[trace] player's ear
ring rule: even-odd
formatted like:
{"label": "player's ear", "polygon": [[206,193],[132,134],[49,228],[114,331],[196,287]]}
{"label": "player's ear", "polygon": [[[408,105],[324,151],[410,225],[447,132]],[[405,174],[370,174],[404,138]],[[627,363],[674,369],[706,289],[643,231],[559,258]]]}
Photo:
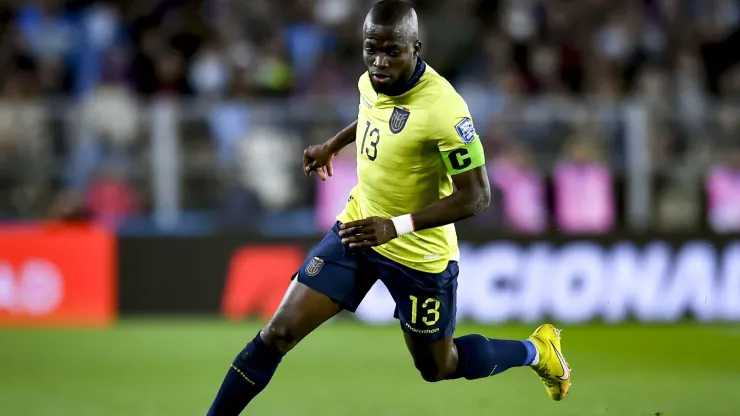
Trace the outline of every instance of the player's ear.
{"label": "player's ear", "polygon": [[414,49],[414,56],[415,58],[419,58],[420,56],[422,44],[421,41],[418,40],[414,42],[413,51]]}

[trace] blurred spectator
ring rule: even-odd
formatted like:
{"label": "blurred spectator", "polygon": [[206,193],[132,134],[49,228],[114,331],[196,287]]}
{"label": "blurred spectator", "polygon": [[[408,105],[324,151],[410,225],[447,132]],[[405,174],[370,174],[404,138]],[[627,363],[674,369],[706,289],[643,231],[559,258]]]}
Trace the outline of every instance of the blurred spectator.
{"label": "blurred spectator", "polygon": [[523,147],[515,143],[510,143],[505,148],[501,155],[491,160],[488,165],[491,184],[497,188],[502,196],[504,222],[512,231],[535,234],[543,231],[548,227],[545,194],[545,184],[541,175],[533,166],[530,158]]}
{"label": "blurred spectator", "polygon": [[688,48],[680,51],[677,57],[676,71],[674,83],[675,87],[677,106],[677,111],[681,125],[694,135],[701,131],[702,123],[707,116],[708,106],[700,59],[692,49]]}
{"label": "blurred spectator", "polygon": [[296,172],[300,173],[301,151],[300,144],[289,132],[271,126],[261,125],[253,128],[239,143],[238,152],[240,167],[239,177],[241,186],[256,193],[266,209],[278,211],[287,209],[296,202]]}
{"label": "blurred spectator", "polygon": [[209,40],[203,43],[196,54],[191,64],[189,74],[189,83],[193,91],[197,94],[213,99],[218,99],[225,92],[229,78],[229,69],[227,60],[223,53],[222,48],[216,40]]}
{"label": "blurred spectator", "polygon": [[39,89],[33,74],[17,70],[6,77],[2,85],[2,99],[0,103],[0,165],[9,164],[15,164],[17,168],[43,168],[49,154],[47,153],[50,149],[50,138],[45,119],[46,115]]}
{"label": "blurred spectator", "polygon": [[290,60],[291,65],[295,72],[300,82],[310,83],[312,75],[318,68],[324,55],[330,51],[335,41],[334,34],[328,31],[322,25],[318,25],[312,18],[312,12],[307,1],[295,1],[291,7],[284,11],[288,16],[283,33],[283,37]]}
{"label": "blurred spectator", "polygon": [[616,208],[613,193],[611,172],[599,153],[599,147],[603,147],[603,143],[599,143],[600,136],[592,129],[581,127],[568,144],[563,158],[554,169],[555,216],[558,230],[568,233],[603,233],[611,230],[614,225]]}
{"label": "blurred spectator", "polygon": [[[121,44],[121,36],[120,17],[115,4],[107,2],[94,3],[82,11],[80,19],[79,40],[76,46],[76,61],[74,70],[75,76],[73,82],[73,92],[79,95],[85,95],[96,87],[104,70],[106,55],[111,49]],[[119,61],[118,65],[124,64]]]}
{"label": "blurred spectator", "polygon": [[223,82],[227,83],[224,87],[226,96],[214,103],[209,112],[209,126],[215,140],[216,154],[217,159],[215,162],[217,167],[222,170],[232,170],[237,167],[238,157],[237,149],[240,141],[244,140],[249,133],[251,124],[250,117],[249,94],[252,87],[252,81],[248,72],[240,68],[234,68]]}
{"label": "blurred spectator", "polygon": [[263,95],[271,95],[282,96],[289,92],[293,86],[293,69],[286,60],[286,52],[280,37],[274,37],[262,45],[259,58],[254,66],[254,77],[255,83]]}
{"label": "blurred spectator", "polygon": [[735,106],[722,104],[715,107],[713,112],[703,119],[704,128],[702,132],[689,135],[673,126],[659,124],[653,127],[652,137],[659,138],[660,147],[656,147],[654,153],[657,162],[655,174],[662,186],[656,187],[657,202],[657,224],[660,229],[670,231],[687,231],[694,230],[702,224],[702,203],[706,181],[706,173],[715,160],[712,147],[718,143],[731,143],[736,140],[740,131],[740,113]]}
{"label": "blurred spectator", "polygon": [[[92,186],[90,179],[95,172],[110,163],[119,165],[117,170],[123,170],[122,175],[133,170],[133,147],[136,135],[140,127],[138,102],[124,82],[123,51],[115,50],[105,56],[100,82],[79,106],[79,122],[72,137],[75,141],[71,144],[71,155],[67,169],[68,174],[62,191],[84,196],[86,187]],[[78,202],[83,205],[83,199]]]}
{"label": "blurred spectator", "polygon": [[42,216],[47,209],[42,205],[48,202],[48,193],[50,186],[43,173],[52,168],[52,147],[50,130],[45,121],[47,115],[37,81],[31,72],[15,69],[2,82],[0,88],[3,98],[0,102],[0,171],[3,177],[0,181],[0,215],[9,217]]}
{"label": "blurred spectator", "polygon": [[351,16],[353,9],[357,9],[360,2],[357,0],[316,0],[313,11],[316,22],[324,26],[335,28],[338,26]]}
{"label": "blurred spectator", "polygon": [[706,181],[708,200],[708,218],[710,226],[714,231],[721,233],[733,233],[740,232],[740,143],[736,142],[724,147],[725,155],[722,159],[710,169]]}
{"label": "blurred spectator", "polygon": [[48,88],[47,91],[53,93],[60,93],[68,91],[73,67],[74,49],[79,41],[79,31],[71,15],[64,8],[61,0],[39,0],[24,3],[17,12],[15,22],[23,37],[27,52],[37,65],[40,73],[46,75],[42,77],[42,85]]}
{"label": "blurred spectator", "polygon": [[156,86],[154,91],[157,96],[178,96],[186,92],[185,69],[185,65],[183,58],[177,50],[167,47],[155,58],[154,62]]}

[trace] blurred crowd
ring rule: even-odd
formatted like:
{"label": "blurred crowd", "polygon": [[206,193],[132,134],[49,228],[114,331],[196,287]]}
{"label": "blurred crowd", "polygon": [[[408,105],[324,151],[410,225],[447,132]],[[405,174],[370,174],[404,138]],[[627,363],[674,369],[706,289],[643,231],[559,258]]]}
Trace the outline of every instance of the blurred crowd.
{"label": "blurred crowd", "polygon": [[[361,22],[375,0],[0,0],[0,218],[7,221],[88,215],[120,229],[156,230],[151,214],[160,193],[169,193],[165,178],[173,176],[175,204],[182,212],[174,227],[249,229],[283,233],[314,232],[332,221],[355,177],[351,150],[345,151],[337,162],[345,179],[323,184],[301,178],[301,151],[305,145],[326,140],[356,117],[356,80],[364,70],[361,58]],[[480,229],[538,233],[550,230],[600,233],[631,226],[635,197],[645,201],[650,229],[684,230],[707,226],[717,231],[740,232],[740,0],[422,0],[412,1],[421,15],[423,58],[454,84],[466,99],[487,151],[495,203],[474,225]],[[167,138],[174,138],[175,147],[167,147]]]}

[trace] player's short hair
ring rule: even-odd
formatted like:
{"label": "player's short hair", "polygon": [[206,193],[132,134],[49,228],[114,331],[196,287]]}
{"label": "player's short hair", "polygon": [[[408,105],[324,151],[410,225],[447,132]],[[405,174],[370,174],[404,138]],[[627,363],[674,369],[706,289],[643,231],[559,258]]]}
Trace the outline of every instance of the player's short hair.
{"label": "player's short hair", "polygon": [[381,0],[373,6],[370,12],[371,21],[376,24],[386,26],[402,23],[406,20],[415,12],[413,7],[407,2],[399,0]]}
{"label": "player's short hair", "polygon": [[370,23],[383,26],[394,26],[403,31],[405,35],[414,40],[418,40],[418,19],[415,10],[411,4],[401,0],[382,0],[375,4],[368,14],[365,23]]}

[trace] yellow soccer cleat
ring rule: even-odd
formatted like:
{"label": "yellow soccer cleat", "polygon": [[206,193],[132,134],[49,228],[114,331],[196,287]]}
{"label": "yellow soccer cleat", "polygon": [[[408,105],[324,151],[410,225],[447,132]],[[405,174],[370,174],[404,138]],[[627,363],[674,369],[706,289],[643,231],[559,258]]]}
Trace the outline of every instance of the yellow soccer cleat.
{"label": "yellow soccer cleat", "polygon": [[540,377],[544,384],[549,395],[553,400],[560,401],[565,397],[571,384],[571,369],[562,354],[560,335],[561,330],[555,328],[549,324],[544,324],[537,328],[534,332],[528,339],[534,344],[538,351],[539,355],[539,362],[531,367],[536,374]]}

